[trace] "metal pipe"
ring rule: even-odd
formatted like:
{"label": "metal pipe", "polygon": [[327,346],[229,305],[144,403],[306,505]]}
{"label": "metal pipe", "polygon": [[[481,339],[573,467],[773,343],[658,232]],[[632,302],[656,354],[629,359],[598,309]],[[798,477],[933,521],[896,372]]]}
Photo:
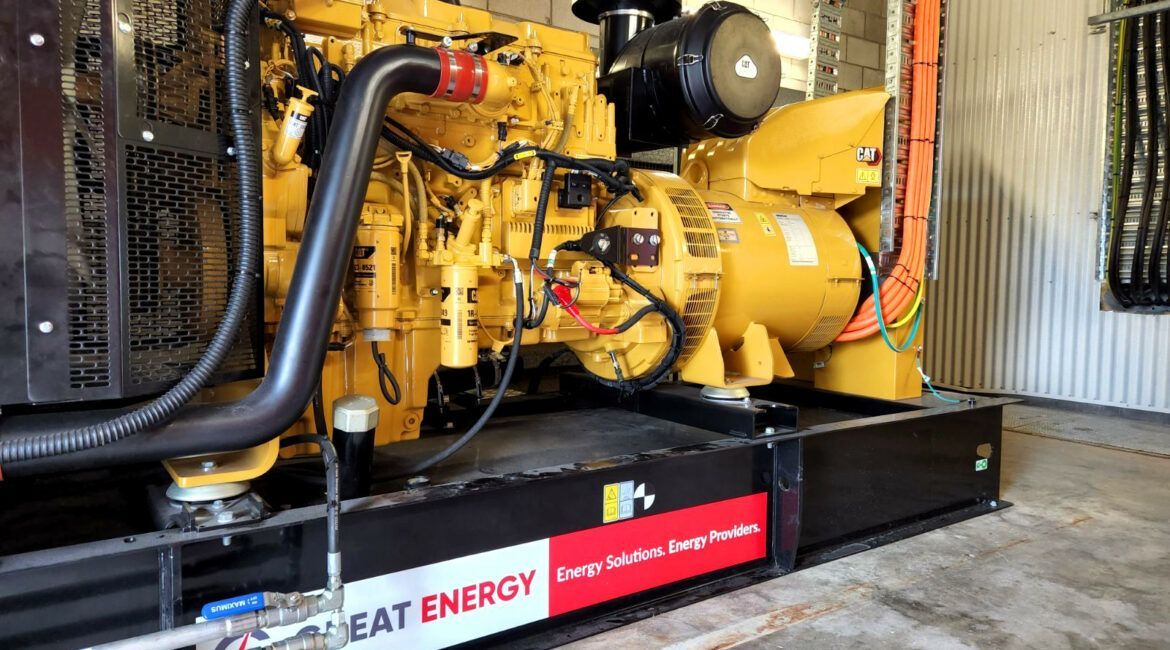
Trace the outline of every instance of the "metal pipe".
{"label": "metal pipe", "polygon": [[599,16],[600,38],[600,58],[598,70],[599,76],[608,73],[614,61],[628,42],[639,33],[655,25],[654,16],[649,10],[630,8],[622,8],[603,12]]}
{"label": "metal pipe", "polygon": [[1092,16],[1088,18],[1088,26],[1095,26],[1102,25],[1126,19],[1139,17],[1154,13],[1170,10],[1170,0],[1160,0],[1156,2]]}
{"label": "metal pipe", "polygon": [[258,611],[228,618],[213,620],[180,627],[91,647],[85,650],[166,650],[182,648],[243,634],[260,629]]}
{"label": "metal pipe", "polygon": [[[247,448],[269,441],[292,425],[301,415],[312,396],[322,369],[337,305],[350,260],[350,255],[386,109],[393,96],[410,92],[441,96],[448,90],[439,83],[442,73],[452,74],[451,66],[440,50],[400,45],[373,50],[354,67],[342,88],[282,317],[277,329],[265,378],[251,394],[236,402],[187,406],[168,422],[115,443],[80,452],[8,464],[2,468],[5,478],[143,462]],[[0,438],[36,434],[37,430],[18,418],[8,418],[0,423]]]}

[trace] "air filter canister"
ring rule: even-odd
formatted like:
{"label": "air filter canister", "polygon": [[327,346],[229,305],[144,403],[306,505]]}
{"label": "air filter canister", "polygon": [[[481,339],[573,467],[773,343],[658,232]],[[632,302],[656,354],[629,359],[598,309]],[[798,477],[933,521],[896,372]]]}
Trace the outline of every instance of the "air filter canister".
{"label": "air filter canister", "polygon": [[602,92],[619,107],[619,150],[625,153],[686,144],[711,137],[736,138],[752,132],[773,105],[780,89],[781,61],[765,21],[742,6],[723,2],[703,6],[696,13],[657,25],[636,35],[616,57],[609,73],[598,81]]}

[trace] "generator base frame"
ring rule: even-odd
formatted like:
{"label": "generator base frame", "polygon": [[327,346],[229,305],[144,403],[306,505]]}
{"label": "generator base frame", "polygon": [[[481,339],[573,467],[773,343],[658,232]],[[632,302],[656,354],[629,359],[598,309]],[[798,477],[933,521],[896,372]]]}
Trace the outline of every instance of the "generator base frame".
{"label": "generator base frame", "polygon": [[[636,571],[640,585],[613,588],[623,580],[601,580],[548,596],[546,611],[516,625],[487,616],[486,634],[453,640],[474,645],[528,648],[553,646],[733,590],[1007,507],[999,498],[1002,407],[1012,400],[977,397],[954,406],[923,400],[893,402],[818,391],[795,384],[779,383],[753,390],[753,399],[787,404],[769,422],[790,421],[797,406],[802,425],[773,427],[774,435],[727,435],[655,418],[570,385],[570,390],[534,401],[519,400],[463,452],[433,474],[429,484],[375,481],[374,495],[344,502],[341,526],[350,639],[361,647],[444,645],[453,637],[409,636],[400,609],[366,610],[357,583],[460,561],[491,568],[498,553],[514,548],[530,554],[534,543],[572,538],[577,546],[672,531],[670,526],[705,526],[708,515],[719,519],[719,508],[755,504],[764,529],[753,541],[740,525],[731,532],[745,535],[685,561],[693,576],[661,571],[648,562]],[[264,520],[190,532],[164,530],[0,556],[0,646],[32,648],[80,647],[192,623],[204,603],[257,591],[308,591],[324,584],[324,512],[319,502],[279,511]],[[421,457],[450,442],[446,435],[388,447],[375,468],[393,464],[405,453]],[[253,486],[275,506],[298,498],[279,469]],[[613,517],[608,490],[624,485],[638,485],[636,504]],[[288,472],[304,474],[309,465],[292,463]],[[79,516],[100,517],[91,502]],[[111,493],[124,495],[134,476]]]}

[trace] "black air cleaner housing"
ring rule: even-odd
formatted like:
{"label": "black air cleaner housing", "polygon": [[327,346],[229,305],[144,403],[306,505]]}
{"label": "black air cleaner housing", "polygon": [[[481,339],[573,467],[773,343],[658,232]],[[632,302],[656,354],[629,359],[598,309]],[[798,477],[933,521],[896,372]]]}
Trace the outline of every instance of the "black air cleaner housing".
{"label": "black air cleaner housing", "polygon": [[618,106],[618,152],[625,154],[659,148],[683,146],[708,137],[738,138],[752,132],[773,105],[780,89],[781,61],[768,28],[761,18],[740,5],[721,2],[703,6],[696,13],[656,25],[634,36],[613,61],[608,73],[599,79],[599,90]]}

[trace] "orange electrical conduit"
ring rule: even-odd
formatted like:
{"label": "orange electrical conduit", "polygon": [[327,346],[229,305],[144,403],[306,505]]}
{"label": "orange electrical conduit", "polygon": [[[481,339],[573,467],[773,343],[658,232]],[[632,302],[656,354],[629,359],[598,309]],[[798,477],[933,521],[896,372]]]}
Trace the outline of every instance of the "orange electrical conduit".
{"label": "orange electrical conduit", "polygon": [[[902,247],[895,267],[882,283],[880,294],[883,316],[887,323],[897,322],[911,308],[924,277],[928,231],[928,219],[933,184],[936,129],[940,27],[940,0],[918,0],[915,12],[911,104],[911,120],[907,186],[904,202]],[[872,295],[862,305],[836,342],[858,341],[878,333],[879,328]]]}

